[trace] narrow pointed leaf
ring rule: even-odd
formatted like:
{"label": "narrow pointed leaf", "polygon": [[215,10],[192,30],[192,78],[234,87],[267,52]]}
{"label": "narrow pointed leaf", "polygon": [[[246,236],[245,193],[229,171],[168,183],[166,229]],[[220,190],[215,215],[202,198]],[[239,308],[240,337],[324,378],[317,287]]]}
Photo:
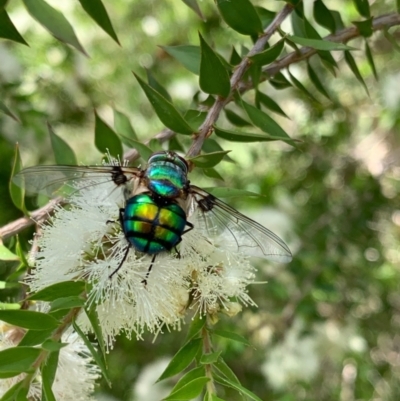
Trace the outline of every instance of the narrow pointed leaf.
{"label": "narrow pointed leaf", "polygon": [[138,139],[135,131],[131,124],[129,117],[115,109],[113,110],[114,116],[114,128],[116,132],[120,135],[123,142],[124,142],[124,137],[131,139],[136,140]]}
{"label": "narrow pointed leaf", "polygon": [[215,379],[217,382],[223,385],[228,386],[234,389],[243,394],[252,400],[257,401],[262,401],[256,394],[252,393],[252,392],[241,385],[224,378],[216,376]]}
{"label": "narrow pointed leaf", "polygon": [[29,390],[30,389],[24,386],[24,382],[21,380],[16,383],[12,386],[4,393],[0,399],[0,401],[16,401],[18,397],[19,397],[21,393],[24,393],[25,398],[24,401],[28,399],[27,394]]}
{"label": "narrow pointed leaf", "polygon": [[262,24],[259,16],[255,8],[249,0],[236,0],[232,1],[220,0],[215,0],[222,17],[231,28],[240,33],[246,35],[256,35],[262,32]]}
{"label": "narrow pointed leaf", "polygon": [[[14,183],[12,178],[9,183],[9,189],[11,198],[15,206],[20,210],[27,214],[27,212],[24,201],[25,191],[24,186],[18,186]],[[22,168],[22,162],[20,157],[19,148],[18,144],[16,145],[11,177],[14,177]]]}
{"label": "narrow pointed leaf", "polygon": [[227,97],[230,92],[230,84],[228,72],[226,70],[220,59],[217,55],[205,41],[200,34],[200,38],[201,52],[200,75],[199,83],[202,90],[207,93],[221,96],[222,97]]}
{"label": "narrow pointed leaf", "polygon": [[198,312],[192,319],[192,321],[190,325],[189,330],[186,337],[186,342],[190,341],[191,340],[199,334],[200,330],[204,327],[206,319],[201,315]]}
{"label": "narrow pointed leaf", "polygon": [[234,142],[241,142],[245,143],[258,142],[266,142],[278,140],[284,140],[287,138],[284,138],[267,134],[254,133],[250,132],[241,132],[223,129],[215,126],[215,132],[216,136],[229,141]]}
{"label": "narrow pointed leaf", "polygon": [[50,306],[50,309],[52,312],[57,310],[64,309],[80,308],[84,307],[85,303],[84,299],[80,297],[74,296],[70,296],[72,297],[65,297],[57,299],[52,302]]}
{"label": "narrow pointed leaf", "polygon": [[0,352],[0,373],[14,372],[19,373],[23,372],[27,372],[32,369],[32,365],[38,357],[42,351],[40,349],[31,347],[15,347],[13,348],[9,348]]}
{"label": "narrow pointed leaf", "polygon": [[199,366],[199,367],[193,369],[188,372],[183,376],[182,376],[176,384],[171,391],[171,394],[175,392],[187,384],[200,377],[204,377],[205,375],[205,370],[203,366]]}
{"label": "narrow pointed leaf", "polygon": [[20,34],[16,28],[15,27],[6,11],[2,8],[0,8],[0,38],[8,39],[21,44],[28,45],[28,44]]}
{"label": "narrow pointed leaf", "polygon": [[278,123],[277,123],[267,114],[253,106],[247,103],[242,100],[242,104],[249,117],[253,124],[261,129],[261,130],[274,137],[278,137],[284,140],[287,139],[291,139],[286,132],[282,129]]}
{"label": "narrow pointed leaf", "polygon": [[57,39],[74,47],[85,55],[87,55],[84,49],[77,38],[73,29],[69,22],[61,12],[55,9],[43,0],[23,0],[24,5],[31,16],[35,19]]}
{"label": "narrow pointed leaf", "polygon": [[74,321],[73,325],[74,329],[77,333],[82,339],[92,356],[95,362],[99,367],[108,385],[111,386],[111,382],[110,380],[105,362],[101,355],[97,351],[94,347],[91,342]]}
{"label": "narrow pointed leaf", "polygon": [[44,342],[52,336],[54,329],[49,329],[51,330],[28,330],[20,342],[18,346],[33,346],[42,344]]}
{"label": "narrow pointed leaf", "polygon": [[7,261],[18,261],[19,259],[18,255],[17,255],[12,252],[4,245],[0,243],[0,260]]}
{"label": "narrow pointed leaf", "polygon": [[211,396],[211,401],[226,401],[213,394]]}
{"label": "narrow pointed leaf", "polygon": [[205,20],[205,19],[200,9],[196,0],[181,0],[190,8],[203,20]]}
{"label": "narrow pointed leaf", "polygon": [[157,381],[158,382],[165,379],[173,376],[179,373],[187,367],[193,360],[201,347],[201,339],[195,338],[185,344],[177,353],[172,359],[166,368]]}
{"label": "narrow pointed leaf", "polygon": [[206,169],[202,169],[202,171],[206,176],[210,178],[219,180],[224,181],[224,179],[218,172],[218,171],[213,168],[204,168]]}
{"label": "narrow pointed leaf", "polygon": [[372,22],[373,18],[371,17],[363,21],[353,21],[352,23],[357,27],[359,31],[362,36],[367,38],[373,35],[373,29]]}
{"label": "narrow pointed leaf", "polygon": [[270,110],[284,117],[289,118],[286,114],[276,102],[271,98],[264,93],[259,91],[256,91],[256,103],[258,108],[260,108],[260,104],[264,105],[266,107]]}
{"label": "narrow pointed leaf", "polygon": [[206,365],[207,363],[207,365],[215,363],[219,358],[222,351],[217,351],[219,352],[216,352],[205,354],[202,355],[200,361],[201,364]]}
{"label": "narrow pointed leaf", "polygon": [[295,43],[303,46],[310,47],[315,49],[327,51],[340,50],[355,50],[355,48],[346,45],[341,43],[332,42],[327,40],[323,40],[311,39],[302,37],[294,36],[289,36],[288,38]]}
{"label": "narrow pointed leaf", "polygon": [[314,0],[314,5],[313,12],[314,18],[318,24],[329,30],[332,33],[334,33],[336,29],[336,25],[335,20],[331,12],[326,6],[322,0],[316,0],[315,2]]}
{"label": "narrow pointed leaf", "polygon": [[99,357],[102,359],[102,363],[106,369],[107,367],[107,363],[105,355],[106,355],[105,342],[102,329],[96,309],[93,306],[91,309],[85,308],[85,312],[91,324],[94,333],[98,341],[100,349]]}
{"label": "narrow pointed leaf", "polygon": [[373,57],[371,50],[367,41],[365,43],[365,50],[368,63],[373,73],[376,80],[378,81],[379,78],[378,75],[375,65]]}
{"label": "narrow pointed leaf", "polygon": [[54,381],[58,365],[59,352],[51,352],[47,358],[45,364],[41,370],[42,384],[42,392],[44,395],[46,401],[57,401],[52,390],[52,386]]}
{"label": "narrow pointed leaf", "polygon": [[247,339],[246,339],[242,336],[236,333],[223,330],[214,330],[213,333],[214,334],[218,336],[222,337],[238,342],[247,346],[251,346]]}
{"label": "narrow pointed leaf", "polygon": [[284,47],[285,42],[283,38],[271,47],[265,50],[250,57],[251,60],[261,65],[265,65],[270,63],[277,59],[281,53]]}
{"label": "narrow pointed leaf", "polygon": [[83,8],[92,19],[117,43],[120,44],[109,17],[105,8],[101,0],[79,0]]}
{"label": "narrow pointed leaf", "polygon": [[192,109],[188,109],[184,116],[185,119],[190,125],[191,126],[197,130],[198,130],[201,125],[204,121],[207,115],[207,112]]}
{"label": "narrow pointed leaf", "polygon": [[345,51],[344,53],[345,57],[345,60],[351,70],[357,79],[363,86],[367,94],[369,95],[369,92],[364,80],[361,75],[358,68],[353,56],[352,55],[349,51]]}
{"label": "narrow pointed leaf", "polygon": [[39,300],[46,301],[50,302],[60,298],[72,296],[78,296],[82,294],[85,289],[85,283],[81,281],[67,281],[54,284],[39,291],[33,294],[28,297],[29,300]]}
{"label": "narrow pointed leaf", "polygon": [[34,311],[22,310],[0,310],[0,319],[12,325],[25,328],[31,330],[47,330],[54,329],[58,327],[58,321],[50,315],[43,313]]}
{"label": "narrow pointed leaf", "polygon": [[325,87],[320,80],[318,76],[314,70],[309,62],[307,64],[307,69],[310,80],[311,80],[318,91],[323,95],[330,100],[331,100],[331,98],[329,94],[326,90]]}
{"label": "narrow pointed leaf", "polygon": [[180,45],[178,46],[161,46],[167,53],[176,59],[187,69],[196,75],[200,75],[200,69],[201,51],[199,46],[187,45]]}
{"label": "narrow pointed leaf", "polygon": [[136,149],[139,153],[141,158],[147,161],[149,158],[154,152],[150,147],[136,140],[125,138],[126,144],[130,147]]}
{"label": "narrow pointed leaf", "polygon": [[305,87],[297,78],[293,76],[289,70],[288,71],[289,75],[295,87],[297,88],[303,93],[311,100],[317,103],[319,103],[319,102]]}
{"label": "narrow pointed leaf", "polygon": [[232,66],[240,64],[240,63],[242,59],[233,46],[232,49],[231,55],[229,61],[229,62]]}
{"label": "narrow pointed leaf", "polygon": [[255,8],[260,19],[262,24],[262,28],[264,29],[266,28],[271,24],[274,19],[276,15],[276,13],[259,6],[255,6]]}
{"label": "narrow pointed leaf", "polygon": [[218,151],[220,152],[215,152],[204,154],[188,159],[189,160],[194,163],[197,167],[202,168],[210,168],[215,166],[220,163],[226,154],[230,152],[231,151]]}
{"label": "narrow pointed leaf", "polygon": [[173,106],[173,104],[166,99],[159,93],[150,86],[134,73],[135,76],[146,95],[148,99],[152,105],[155,111],[162,123],[173,131],[182,134],[187,135],[191,135],[193,132],[193,130],[185,120],[178,110]]}
{"label": "narrow pointed leaf", "polygon": [[[7,115],[15,120],[15,121],[20,122],[19,118],[1,101],[0,102],[0,111],[1,111]],[[0,23],[0,30],[1,28],[1,21]],[[1,34],[0,36],[1,38]]]}
{"label": "narrow pointed leaf", "polygon": [[304,17],[299,15],[299,14],[295,9],[294,11],[291,15],[291,22],[294,35],[300,37],[305,37],[307,36],[305,31],[304,24]]}
{"label": "narrow pointed leaf", "polygon": [[178,400],[186,401],[195,398],[202,393],[205,385],[210,379],[206,377],[200,377],[193,380],[180,388],[176,391],[172,393],[164,399],[169,401]]}
{"label": "narrow pointed leaf", "polygon": [[165,88],[156,80],[154,76],[151,72],[150,70],[146,69],[148,84],[159,93],[166,99],[171,102],[172,102],[171,96],[169,94]]}
{"label": "narrow pointed leaf", "polygon": [[229,122],[234,125],[240,127],[247,126],[251,126],[251,124],[246,120],[231,110],[227,109],[224,109],[225,114]]}
{"label": "narrow pointed leaf", "polygon": [[123,156],[123,150],[121,141],[117,135],[110,126],[105,123],[98,115],[95,110],[95,145],[98,150],[104,154],[109,152],[112,156],[117,158]]}
{"label": "narrow pointed leaf", "polygon": [[55,158],[57,164],[77,165],[76,157],[73,151],[69,145],[61,138],[57,135],[55,133],[50,124],[47,124],[48,129]]}
{"label": "narrow pointed leaf", "polygon": [[283,89],[293,86],[281,72],[279,72],[273,76],[274,77],[270,79],[269,82],[274,88],[279,89]]}
{"label": "narrow pointed leaf", "polygon": [[362,16],[366,18],[369,18],[370,16],[370,9],[369,5],[368,0],[353,0],[353,2],[355,5],[357,10],[360,14]]}
{"label": "narrow pointed leaf", "polygon": [[240,381],[232,370],[226,363],[221,356],[220,359],[213,365],[213,369],[218,372],[221,376],[229,380],[230,381],[240,385]]}

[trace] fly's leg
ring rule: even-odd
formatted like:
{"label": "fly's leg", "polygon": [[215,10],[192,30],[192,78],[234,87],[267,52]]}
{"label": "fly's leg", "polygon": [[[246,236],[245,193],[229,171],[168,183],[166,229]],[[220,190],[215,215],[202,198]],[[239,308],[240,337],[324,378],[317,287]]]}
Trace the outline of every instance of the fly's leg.
{"label": "fly's leg", "polygon": [[[186,220],[186,225],[189,227],[184,231],[183,231],[182,235],[190,231],[194,228],[193,224],[187,221]],[[177,243],[174,248],[178,259],[182,258],[181,257],[180,253],[176,246],[177,245],[182,241],[182,238],[180,238],[180,239]]]}
{"label": "fly's leg", "polygon": [[115,275],[113,274],[117,273],[122,266],[125,261],[126,260],[129,253],[130,248],[130,244],[129,243],[125,249],[125,253],[121,261],[116,269],[109,275],[109,279],[110,279]]}
{"label": "fly's leg", "polygon": [[152,258],[151,263],[148,269],[145,277],[142,281],[142,282],[146,288],[147,285],[147,280],[152,269],[153,265],[154,262],[157,255],[158,254],[154,254]]}

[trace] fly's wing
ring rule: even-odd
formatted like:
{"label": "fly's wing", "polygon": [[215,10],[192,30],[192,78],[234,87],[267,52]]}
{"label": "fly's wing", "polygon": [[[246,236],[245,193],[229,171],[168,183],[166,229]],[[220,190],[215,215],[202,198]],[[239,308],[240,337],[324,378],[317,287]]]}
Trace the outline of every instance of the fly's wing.
{"label": "fly's wing", "polygon": [[223,241],[225,237],[229,243],[233,243],[237,250],[251,256],[261,257],[270,260],[283,263],[289,263],[292,259],[292,255],[287,245],[275,234],[255,221],[245,216],[216,197],[197,187],[191,185],[188,203],[188,217],[195,213],[196,219],[194,223],[195,227],[206,231],[210,237],[218,238]]}
{"label": "fly's wing", "polygon": [[136,168],[122,167],[117,165],[107,166],[81,166],[55,165],[43,166],[44,165],[26,168],[17,173],[13,178],[13,182],[17,185],[26,189],[27,193],[33,194],[37,193],[41,193],[50,197],[56,194],[69,194],[71,187],[56,193],[64,184],[71,184],[78,181],[80,188],[88,187],[99,184],[113,181],[117,186],[123,184],[128,181],[131,177],[139,174],[140,170]]}

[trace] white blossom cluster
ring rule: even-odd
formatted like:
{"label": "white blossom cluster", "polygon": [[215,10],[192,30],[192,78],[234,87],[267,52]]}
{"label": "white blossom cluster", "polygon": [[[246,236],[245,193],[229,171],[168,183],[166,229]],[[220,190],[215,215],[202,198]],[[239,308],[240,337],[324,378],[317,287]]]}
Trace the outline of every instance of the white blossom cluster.
{"label": "white blossom cluster", "polygon": [[[100,378],[100,369],[93,363],[91,354],[81,338],[74,331],[67,331],[61,338],[62,343],[67,344],[60,350],[58,362],[58,366],[52,387],[53,394],[58,401],[89,401],[94,400],[92,395],[94,390],[96,380]],[[16,346],[24,333],[21,329],[10,326],[0,321],[0,352]],[[40,401],[42,395],[41,376],[38,372],[33,379],[29,388],[28,399]],[[23,373],[19,375],[4,379],[0,379],[0,398],[14,385],[24,379],[27,374]]]}
{"label": "white blossom cluster", "polygon": [[[119,210],[125,203],[122,191],[110,183],[86,182],[69,197],[70,205],[66,208],[58,207],[52,220],[42,226],[41,235],[36,238],[38,250],[34,257],[36,267],[26,279],[33,293],[55,283],[71,280],[84,280],[90,282],[92,290],[88,295],[88,304],[96,309],[107,346],[111,347],[116,337],[122,330],[129,335],[133,332],[140,338],[145,330],[158,334],[163,327],[178,328],[189,309],[202,314],[215,314],[220,311],[232,315],[240,311],[240,304],[254,304],[247,292],[247,286],[254,281],[254,269],[244,255],[215,243],[196,227],[183,235],[178,254],[166,252],[157,255],[149,273],[152,257],[138,253],[131,246],[125,261],[121,264],[129,244],[123,233],[119,219]],[[78,323],[86,330],[90,330],[90,323],[82,317]]]}

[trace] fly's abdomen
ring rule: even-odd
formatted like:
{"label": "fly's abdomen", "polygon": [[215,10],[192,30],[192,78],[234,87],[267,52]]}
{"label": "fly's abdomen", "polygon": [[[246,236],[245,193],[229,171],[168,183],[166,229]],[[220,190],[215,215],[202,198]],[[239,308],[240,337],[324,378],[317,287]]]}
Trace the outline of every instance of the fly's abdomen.
{"label": "fly's abdomen", "polygon": [[180,206],[167,200],[163,199],[156,201],[148,194],[141,194],[133,197],[128,200],[126,205],[122,223],[125,235],[128,240],[138,252],[143,252],[149,254],[155,254],[164,251],[170,250],[180,242],[182,234],[186,225],[186,214]]}

